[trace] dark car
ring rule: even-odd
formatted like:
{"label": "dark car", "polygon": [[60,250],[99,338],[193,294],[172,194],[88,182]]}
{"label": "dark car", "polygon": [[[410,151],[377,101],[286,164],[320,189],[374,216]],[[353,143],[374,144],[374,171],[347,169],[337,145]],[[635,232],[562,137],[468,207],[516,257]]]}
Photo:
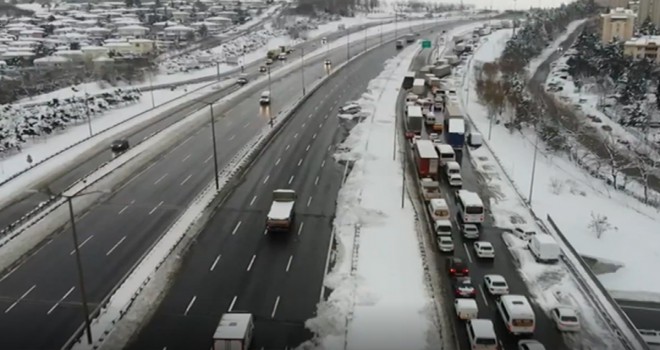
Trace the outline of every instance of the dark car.
{"label": "dark car", "polygon": [[111,150],[116,153],[120,153],[125,151],[129,149],[130,147],[129,143],[127,139],[117,139],[119,140],[114,140],[111,144]]}
{"label": "dark car", "polygon": [[456,257],[448,257],[447,260],[447,267],[449,275],[453,277],[468,276],[469,274],[469,270],[464,262],[460,258]]}
{"label": "dark car", "polygon": [[265,66],[260,66],[259,68],[259,72],[263,73],[266,72],[267,72],[267,67]]}
{"label": "dark car", "polygon": [[454,293],[456,297],[473,298],[476,296],[476,289],[473,285],[469,277],[462,277],[455,279],[453,287]]}
{"label": "dark car", "polygon": [[248,79],[246,75],[242,75],[238,77],[237,82],[238,84],[243,85],[244,85],[248,83]]}

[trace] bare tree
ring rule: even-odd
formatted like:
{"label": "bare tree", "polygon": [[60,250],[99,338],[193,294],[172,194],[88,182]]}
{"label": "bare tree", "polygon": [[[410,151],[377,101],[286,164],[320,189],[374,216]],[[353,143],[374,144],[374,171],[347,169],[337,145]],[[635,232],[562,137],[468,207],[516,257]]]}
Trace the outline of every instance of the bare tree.
{"label": "bare tree", "polygon": [[602,235],[613,228],[608,219],[607,216],[605,216],[591,212],[591,221],[588,226],[588,227],[596,236],[599,240],[602,236]]}

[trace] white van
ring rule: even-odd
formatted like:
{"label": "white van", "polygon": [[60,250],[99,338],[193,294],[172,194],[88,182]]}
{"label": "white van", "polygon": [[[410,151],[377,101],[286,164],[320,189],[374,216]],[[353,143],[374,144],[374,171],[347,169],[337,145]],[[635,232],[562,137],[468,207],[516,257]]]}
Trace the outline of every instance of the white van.
{"label": "white van", "polygon": [[441,219],[443,220],[435,220],[434,223],[434,228],[436,235],[441,236],[451,236],[452,234],[452,225],[450,220],[446,219]]}
{"label": "white van", "polygon": [[448,177],[451,175],[455,174],[460,175],[461,173],[461,168],[458,162],[451,160],[452,161],[447,161],[444,166],[445,168],[445,173]]}
{"label": "white van", "polygon": [[553,237],[549,235],[545,234],[536,234],[531,237],[528,246],[530,251],[535,258],[537,262],[548,263],[554,263],[558,261],[560,256],[560,248]]}
{"label": "white van", "polygon": [[434,221],[439,220],[450,220],[450,214],[449,207],[445,199],[434,198],[429,201],[428,208],[431,216]]}
{"label": "white van", "polygon": [[528,300],[525,296],[521,295],[508,294],[500,297],[496,302],[498,311],[509,333],[516,335],[527,334],[533,334],[535,329],[535,314]]}
{"label": "white van", "polygon": [[452,146],[448,144],[440,143],[436,142],[435,144],[436,150],[439,156],[440,164],[444,164],[450,161],[455,161],[456,159],[454,150]]}
{"label": "white van", "polygon": [[269,105],[271,100],[269,91],[263,91],[261,95],[259,101],[261,105]]}
{"label": "white van", "polygon": [[475,350],[498,350],[498,342],[492,321],[487,319],[471,319],[466,322],[466,326],[470,349]]}
{"label": "white van", "polygon": [[475,299],[467,298],[456,298],[454,304],[456,313],[458,318],[462,320],[470,320],[476,318],[478,315],[478,306]]}

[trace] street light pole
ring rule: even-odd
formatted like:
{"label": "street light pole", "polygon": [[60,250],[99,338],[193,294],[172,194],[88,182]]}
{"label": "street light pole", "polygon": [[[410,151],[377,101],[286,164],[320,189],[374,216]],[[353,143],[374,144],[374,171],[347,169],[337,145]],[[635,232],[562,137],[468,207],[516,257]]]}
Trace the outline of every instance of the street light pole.
{"label": "street light pole", "polygon": [[[268,87],[269,97],[272,97],[271,88],[271,70],[269,65],[267,69],[268,77]],[[267,108],[269,119],[269,123],[272,129],[274,126],[271,109],[269,108]]]}
{"label": "street light pole", "polygon": [[215,129],[215,127],[213,105],[212,103],[209,103],[211,118],[212,141],[213,148],[214,166],[214,174],[216,191],[219,191],[219,176],[218,171],[219,173],[218,166],[217,147]]}
{"label": "street light pole", "polygon": [[303,97],[306,93],[305,83],[304,72],[305,65],[304,60],[304,47],[302,47],[301,50],[301,75],[302,87],[302,91]]}
{"label": "street light pole", "polygon": [[347,36],[346,47],[347,57],[347,61],[350,60],[350,32],[348,28],[347,29],[346,28],[347,32],[346,38]]}
{"label": "street light pole", "polygon": [[87,92],[86,91],[84,96],[85,102],[85,107],[88,124],[88,128],[90,137],[94,136],[93,135],[93,133],[91,121],[91,117],[89,109],[89,104],[88,106],[89,100],[89,96]]}
{"label": "street light pole", "polygon": [[368,28],[365,28],[364,31],[364,52],[366,52],[367,48],[367,34]]}
{"label": "street light pole", "polygon": [[150,92],[152,104],[152,108],[155,108],[155,101],[153,89],[153,83],[151,73],[149,76],[150,90]]}
{"label": "street light pole", "polygon": [[80,286],[82,303],[85,320],[85,324],[88,344],[92,344],[92,339],[90,319],[85,287],[84,282],[84,277],[82,264],[80,254],[75,222],[72,200],[73,196],[66,196],[62,195],[67,199],[69,210],[74,248],[76,259],[79,282]]}
{"label": "street light pole", "polygon": [[532,201],[535,174],[536,162],[538,150],[538,142],[539,138],[537,134],[536,138],[534,148],[533,162],[531,175],[530,186],[529,194],[528,199],[528,204],[531,205]]}

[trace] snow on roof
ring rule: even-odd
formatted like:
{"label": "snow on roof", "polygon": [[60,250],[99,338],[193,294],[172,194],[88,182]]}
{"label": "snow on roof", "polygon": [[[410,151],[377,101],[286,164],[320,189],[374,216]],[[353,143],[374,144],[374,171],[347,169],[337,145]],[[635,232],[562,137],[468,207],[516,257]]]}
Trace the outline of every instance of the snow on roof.
{"label": "snow on roof", "polygon": [[92,33],[96,32],[97,33],[102,32],[107,33],[111,32],[111,30],[106,28],[100,27],[91,27],[84,30],[87,32]]}
{"label": "snow on roof", "polygon": [[128,42],[131,43],[153,43],[154,41],[149,39],[137,38],[135,39],[129,39]]}
{"label": "snow on roof", "polygon": [[181,25],[175,25],[177,26],[173,26],[164,28],[165,31],[191,31],[195,30],[193,28]]}
{"label": "snow on roof", "polygon": [[116,30],[120,31],[148,31],[149,29],[143,26],[137,25],[130,25],[122,27],[121,27]]}
{"label": "snow on roof", "polygon": [[110,48],[127,48],[131,47],[132,49],[132,45],[130,43],[126,42],[112,42],[108,43],[105,43],[104,46]]}
{"label": "snow on roof", "polygon": [[106,56],[101,56],[94,59],[93,58],[93,62],[110,62],[114,61],[114,59]]}
{"label": "snow on roof", "polygon": [[63,56],[79,56],[83,54],[84,53],[80,50],[59,50],[55,52],[54,55]]}
{"label": "snow on roof", "polygon": [[433,142],[430,140],[418,140],[415,144],[418,151],[420,157],[427,159],[437,159],[438,157]]}
{"label": "snow on roof", "polygon": [[232,21],[231,19],[223,16],[216,16],[208,18],[207,17],[206,21]]}
{"label": "snow on roof", "polygon": [[455,119],[450,119],[448,122],[448,132],[453,133],[464,133],[465,131],[465,123],[463,119],[453,118]]}
{"label": "snow on roof", "polygon": [[475,193],[467,190],[462,189],[457,193],[459,193],[459,197],[461,201],[464,205],[471,206],[483,206],[483,203],[480,197]]}
{"label": "snow on roof", "polygon": [[281,202],[273,201],[270,210],[268,214],[268,218],[275,220],[284,220],[288,218],[291,212],[291,210],[294,205],[295,201],[287,202]]}
{"label": "snow on roof", "polygon": [[243,339],[245,336],[252,322],[252,314],[225,313],[222,317],[214,333],[213,339]]}
{"label": "snow on roof", "polygon": [[105,51],[109,50],[105,47],[101,46],[83,46],[85,47],[81,47],[81,51],[85,52],[98,51]]}
{"label": "snow on roof", "polygon": [[34,63],[48,62],[51,63],[65,63],[70,61],[68,58],[60,56],[48,56],[40,58],[34,60]]}
{"label": "snow on roof", "polygon": [[634,38],[631,39],[625,42],[626,47],[627,46],[646,46],[653,45],[660,46],[660,36],[656,35],[654,36],[645,36]]}
{"label": "snow on roof", "polygon": [[32,52],[26,51],[8,51],[4,53],[3,52],[2,57],[31,57],[36,55]]}

